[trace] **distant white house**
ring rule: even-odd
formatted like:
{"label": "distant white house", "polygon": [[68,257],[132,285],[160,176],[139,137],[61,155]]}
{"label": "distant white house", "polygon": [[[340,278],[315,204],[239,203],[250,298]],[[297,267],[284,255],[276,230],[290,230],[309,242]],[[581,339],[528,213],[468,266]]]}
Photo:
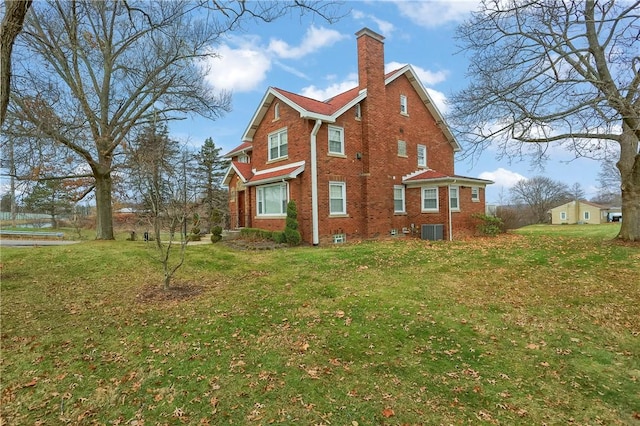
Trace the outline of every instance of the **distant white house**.
{"label": "distant white house", "polygon": [[621,217],[620,208],[608,207],[585,201],[572,201],[551,209],[551,224],[595,224],[606,223],[612,221],[619,221]]}

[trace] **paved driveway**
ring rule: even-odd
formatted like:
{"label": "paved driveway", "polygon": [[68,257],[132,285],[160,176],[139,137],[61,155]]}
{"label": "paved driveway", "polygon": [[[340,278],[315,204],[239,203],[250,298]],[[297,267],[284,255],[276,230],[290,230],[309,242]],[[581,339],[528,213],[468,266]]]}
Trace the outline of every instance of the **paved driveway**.
{"label": "paved driveway", "polygon": [[5,247],[26,247],[47,246],[66,245],[78,243],[80,241],[56,240],[39,240],[25,239],[21,240],[7,239],[2,238],[4,239],[0,239],[0,246]]}

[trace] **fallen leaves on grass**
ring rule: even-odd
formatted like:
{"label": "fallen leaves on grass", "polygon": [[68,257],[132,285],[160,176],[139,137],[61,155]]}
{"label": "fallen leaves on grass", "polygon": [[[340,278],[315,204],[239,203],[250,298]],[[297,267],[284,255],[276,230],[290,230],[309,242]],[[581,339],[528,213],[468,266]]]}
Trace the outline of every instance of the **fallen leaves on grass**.
{"label": "fallen leaves on grass", "polygon": [[152,285],[144,287],[136,297],[141,302],[146,303],[189,300],[201,294],[203,290],[201,286],[190,284],[183,284],[181,285],[171,286],[168,290],[164,290],[160,285]]}

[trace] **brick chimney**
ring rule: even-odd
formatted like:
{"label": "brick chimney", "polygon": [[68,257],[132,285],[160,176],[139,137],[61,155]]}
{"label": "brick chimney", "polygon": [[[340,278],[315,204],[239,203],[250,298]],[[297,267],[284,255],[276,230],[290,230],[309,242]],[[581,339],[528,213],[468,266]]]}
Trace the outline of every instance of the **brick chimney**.
{"label": "brick chimney", "polygon": [[[387,126],[387,119],[386,92],[384,66],[384,37],[367,28],[364,28],[356,33],[358,54],[358,68],[359,90],[367,89],[367,96],[362,103],[362,145],[363,149],[362,168],[362,193],[365,200],[363,222],[362,227],[365,234],[369,237],[386,234],[391,228],[391,219],[386,212],[393,211],[393,198],[389,196],[391,192],[393,183],[389,181],[387,170],[389,141],[385,139],[385,130]],[[387,192],[380,188],[390,188]]]}
{"label": "brick chimney", "polygon": [[369,88],[376,91],[380,89],[384,90],[384,45],[383,43],[384,37],[367,28],[364,28],[356,33],[358,53],[358,67],[359,89]]}

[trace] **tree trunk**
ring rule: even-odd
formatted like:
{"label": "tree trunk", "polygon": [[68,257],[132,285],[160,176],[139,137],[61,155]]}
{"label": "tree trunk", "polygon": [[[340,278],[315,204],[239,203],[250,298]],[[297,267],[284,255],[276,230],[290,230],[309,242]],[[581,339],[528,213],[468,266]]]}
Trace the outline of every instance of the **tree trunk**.
{"label": "tree trunk", "polygon": [[621,150],[620,159],[616,165],[620,171],[621,177],[622,209],[622,223],[618,238],[627,241],[640,241],[640,160],[639,143],[638,138],[634,131],[625,124],[623,126],[623,132],[620,143]]}
{"label": "tree trunk", "polygon": [[105,173],[100,173],[94,170],[95,182],[96,208],[96,240],[113,240],[114,238],[112,214],[112,180],[109,170]]}
{"label": "tree trunk", "polygon": [[9,101],[11,73],[11,56],[15,40],[22,29],[24,20],[33,0],[5,0],[5,13],[0,28],[0,126],[4,121]]}

